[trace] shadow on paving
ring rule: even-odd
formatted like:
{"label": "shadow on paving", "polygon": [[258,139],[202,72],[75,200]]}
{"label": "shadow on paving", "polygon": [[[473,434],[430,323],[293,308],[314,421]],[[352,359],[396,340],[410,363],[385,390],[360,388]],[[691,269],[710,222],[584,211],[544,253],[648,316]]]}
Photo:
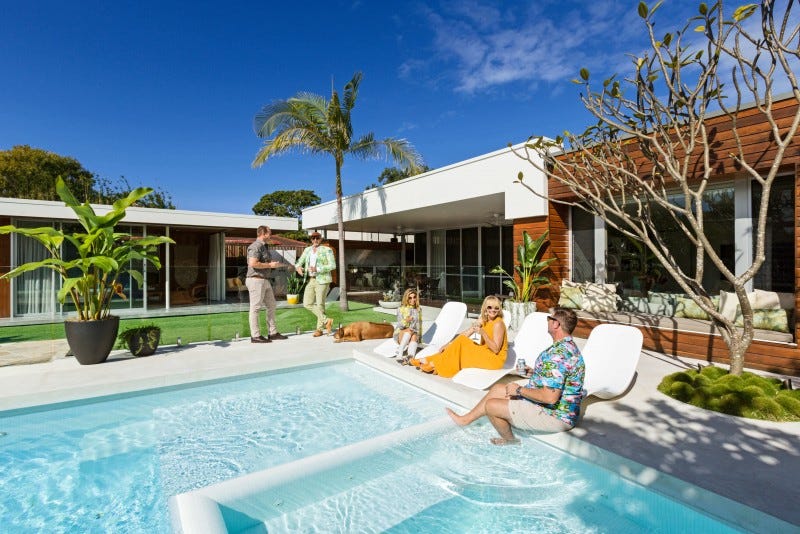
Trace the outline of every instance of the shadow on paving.
{"label": "shadow on paving", "polygon": [[[592,420],[592,404],[588,405],[580,426],[585,432],[581,439],[650,467],[684,480],[690,481],[701,487],[739,502],[747,502],[751,506],[790,523],[800,525],[800,508],[796,502],[800,484],[800,442],[796,432],[783,431],[779,428],[762,426],[747,419],[701,410],[687,405],[685,411],[674,401],[664,399],[650,399],[636,408],[620,403],[605,407],[602,419]],[[624,427],[609,421],[615,415],[630,422]]]}

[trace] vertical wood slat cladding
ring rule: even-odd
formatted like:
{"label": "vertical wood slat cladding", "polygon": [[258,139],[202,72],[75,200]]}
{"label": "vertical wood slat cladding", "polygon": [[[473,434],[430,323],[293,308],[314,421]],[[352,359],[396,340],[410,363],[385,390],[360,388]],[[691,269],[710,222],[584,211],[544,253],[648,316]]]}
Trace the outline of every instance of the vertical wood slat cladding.
{"label": "vertical wood slat cladding", "polygon": [[[743,156],[750,165],[763,172],[767,171],[777,151],[771,144],[772,133],[768,123],[756,108],[741,110],[738,116],[737,126],[741,139]],[[712,147],[709,155],[712,167],[718,178],[730,178],[731,174],[742,171],[731,159],[728,154],[738,152],[733,134],[731,121],[726,116],[718,116],[707,119],[706,123]],[[798,105],[793,97],[774,103],[774,116],[780,132],[785,132],[789,126]],[[781,165],[790,166],[800,163],[800,139],[788,146]],[[567,187],[549,180],[549,196],[554,199],[569,199],[574,197]],[[633,148],[629,155],[635,160],[643,176],[651,166],[638,148]],[[698,177],[702,172],[702,153],[699,147],[694,157],[694,168]],[[567,154],[558,156],[558,159],[567,159]]]}
{"label": "vertical wood slat cladding", "polygon": [[[5,274],[11,269],[11,236],[7,234],[0,236],[0,274]],[[11,316],[11,305],[10,280],[0,280],[0,317],[7,318]],[[0,227],[11,224],[10,218],[6,217],[0,217]]]}
{"label": "vertical wood slat cladding", "polygon": [[[568,253],[569,249],[568,222],[568,207],[549,203],[548,216],[520,219],[514,221],[513,237],[515,250],[523,241],[523,232],[527,232],[534,239],[541,235],[544,231],[549,230],[548,243],[541,258],[553,258],[557,260],[551,264],[550,269],[551,283],[557,287],[561,280],[568,275]],[[540,309],[545,309],[553,306],[557,303],[558,291],[554,288],[542,288],[537,293],[535,301]]]}
{"label": "vertical wood slat cladding", "polygon": [[[720,336],[678,331],[664,328],[644,327],[637,327],[643,333],[643,349],[654,350],[668,355],[683,356],[712,362],[729,364],[729,350]],[[754,340],[746,353],[745,362],[747,368],[755,369],[791,375],[800,375],[800,351],[796,345],[776,343]],[[575,336],[583,338],[587,337],[593,328],[601,322],[581,318],[574,332]]]}

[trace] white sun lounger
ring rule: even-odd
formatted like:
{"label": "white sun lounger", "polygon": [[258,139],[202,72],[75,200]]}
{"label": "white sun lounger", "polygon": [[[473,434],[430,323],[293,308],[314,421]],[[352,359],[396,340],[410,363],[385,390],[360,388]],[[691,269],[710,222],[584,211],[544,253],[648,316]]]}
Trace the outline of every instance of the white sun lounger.
{"label": "white sun lounger", "polygon": [[[417,353],[416,358],[422,358],[437,353],[441,347],[450,342],[456,335],[466,315],[467,307],[464,302],[446,302],[433,323],[425,332],[422,337],[424,348]],[[374,348],[374,352],[385,357],[394,357],[399,346],[395,339],[389,339]]]}
{"label": "white sun lounger", "polygon": [[592,330],[582,351],[586,372],[584,382],[585,397],[592,395],[605,399],[616,397],[624,393],[628,388],[635,374],[641,352],[643,336],[640,330],[631,326],[615,324],[600,324]]}
{"label": "white sun lounger", "polygon": [[552,344],[552,339],[547,330],[547,313],[539,312],[534,312],[525,317],[525,318],[514,341],[509,343],[508,354],[505,364],[501,369],[493,370],[474,368],[466,368],[459,371],[452,380],[457,383],[476,389],[483,390],[489,387],[501,378],[515,370],[517,358],[525,358],[527,366],[532,366],[539,354]]}

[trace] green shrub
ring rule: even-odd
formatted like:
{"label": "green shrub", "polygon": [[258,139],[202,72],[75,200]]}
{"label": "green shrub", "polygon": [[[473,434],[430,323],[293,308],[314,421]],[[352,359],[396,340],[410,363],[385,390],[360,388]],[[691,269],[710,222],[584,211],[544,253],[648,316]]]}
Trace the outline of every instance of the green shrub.
{"label": "green shrub", "polygon": [[694,390],[689,383],[677,381],[672,383],[668,390],[668,395],[684,402],[688,402],[691,397]]}
{"label": "green shrub", "polygon": [[[800,420],[800,399],[796,398],[792,395],[780,394],[775,397],[775,401],[782,406],[787,413],[796,420]],[[789,393],[787,390],[781,393]]]}
{"label": "green shrub", "polygon": [[727,372],[725,369],[711,365],[705,367],[701,370],[700,374],[712,380],[716,380],[723,376],[727,374]]}
{"label": "green shrub", "polygon": [[745,416],[759,419],[768,420],[779,421],[783,420],[786,415],[785,409],[774,399],[762,396],[754,399],[753,400],[750,408],[746,411]]}
{"label": "green shrub", "polygon": [[733,390],[737,390],[741,389],[744,385],[744,381],[743,377],[729,374],[724,375],[719,377],[715,382],[720,385],[724,385]]}
{"label": "green shrub", "polygon": [[723,369],[709,365],[700,371],[692,370],[682,371],[664,377],[658,387],[659,391],[677,400],[705,409],[736,416],[775,421],[800,421],[800,391],[785,389],[783,382],[773,378],[762,377],[753,373],[744,373],[740,376],[730,375]]}
{"label": "green shrub", "polygon": [[692,382],[693,386],[697,388],[705,387],[709,387],[713,383],[713,379],[708,377],[701,373],[695,376]]}

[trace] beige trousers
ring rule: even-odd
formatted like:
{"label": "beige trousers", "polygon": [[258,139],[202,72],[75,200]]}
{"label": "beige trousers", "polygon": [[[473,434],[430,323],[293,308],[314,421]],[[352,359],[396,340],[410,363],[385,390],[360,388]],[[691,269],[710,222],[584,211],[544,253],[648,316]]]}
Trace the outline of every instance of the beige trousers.
{"label": "beige trousers", "polygon": [[268,279],[249,277],[245,281],[249,294],[249,315],[250,333],[251,337],[259,337],[261,334],[259,323],[259,313],[261,309],[266,309],[267,322],[269,335],[273,335],[278,333],[276,318],[276,303],[271,285]]}

